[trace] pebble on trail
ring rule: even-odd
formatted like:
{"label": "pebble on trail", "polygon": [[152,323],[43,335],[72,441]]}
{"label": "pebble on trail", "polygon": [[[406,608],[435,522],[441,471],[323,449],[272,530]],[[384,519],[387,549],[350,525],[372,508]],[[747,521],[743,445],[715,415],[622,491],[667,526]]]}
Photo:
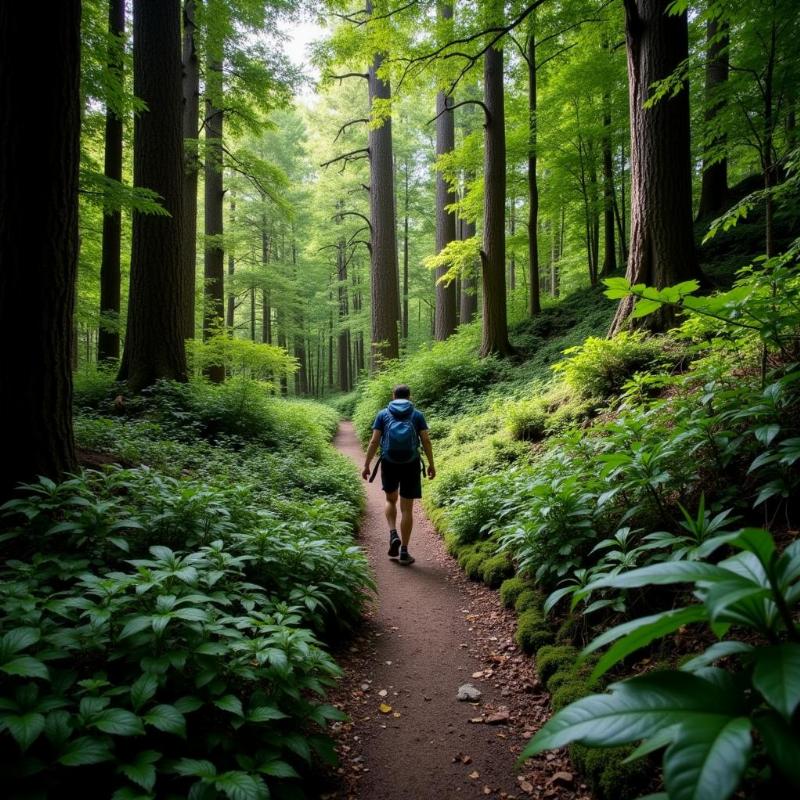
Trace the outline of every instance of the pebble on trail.
{"label": "pebble on trail", "polygon": [[482,692],[470,683],[466,683],[459,687],[457,693],[457,699],[460,701],[476,701],[482,696]]}

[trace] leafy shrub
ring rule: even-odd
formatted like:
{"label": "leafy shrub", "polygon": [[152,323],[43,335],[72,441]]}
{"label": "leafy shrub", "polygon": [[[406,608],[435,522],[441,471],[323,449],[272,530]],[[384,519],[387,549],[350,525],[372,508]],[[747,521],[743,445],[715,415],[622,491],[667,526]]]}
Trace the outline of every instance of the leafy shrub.
{"label": "leafy shrub", "polygon": [[504,580],[500,587],[500,599],[504,606],[508,608],[513,607],[518,597],[528,587],[526,582],[519,574]]}
{"label": "leafy shrub", "polygon": [[530,609],[541,608],[542,602],[541,594],[536,590],[532,588],[525,588],[518,594],[514,604],[515,611],[519,614]]}
{"label": "leafy shrub", "polygon": [[513,565],[506,554],[500,554],[491,557],[484,561],[482,567],[482,579],[485,584],[491,588],[498,588],[502,582],[512,574],[514,570]]}
{"label": "leafy shrub", "polygon": [[503,495],[500,487],[504,478],[492,475],[478,478],[460,495],[455,498],[453,504],[448,510],[448,519],[449,529],[459,543],[471,543],[486,535],[490,535],[493,527],[497,526],[497,519],[502,506]]}
{"label": "leafy shrub", "polygon": [[563,352],[569,357],[554,365],[554,369],[561,374],[565,383],[574,391],[586,397],[608,397],[619,391],[626,380],[636,372],[656,365],[662,356],[663,343],[658,339],[645,336],[640,332],[621,332],[611,339],[588,337],[581,346],[570,348]]}
{"label": "leafy shrub", "polygon": [[75,408],[84,409],[99,409],[104,407],[110,411],[112,400],[118,393],[118,386],[115,382],[116,368],[92,365],[86,365],[73,374],[73,404]]}
{"label": "leafy shrub", "polygon": [[510,434],[514,440],[537,441],[543,437],[547,428],[547,414],[545,405],[540,397],[513,402],[506,407],[506,423]]}
{"label": "leafy shrub", "polygon": [[471,580],[482,580],[483,567],[484,563],[490,557],[481,552],[474,552],[465,558],[463,567],[466,574]]}

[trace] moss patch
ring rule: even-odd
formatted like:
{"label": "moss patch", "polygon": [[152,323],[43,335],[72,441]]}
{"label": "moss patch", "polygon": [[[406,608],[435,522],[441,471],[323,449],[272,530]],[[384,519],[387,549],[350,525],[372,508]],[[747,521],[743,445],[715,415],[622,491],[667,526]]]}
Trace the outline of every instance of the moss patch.
{"label": "moss patch", "polygon": [[510,560],[506,554],[500,554],[487,558],[483,563],[482,574],[482,578],[485,584],[491,588],[498,588],[502,582],[513,574],[513,566]]}
{"label": "moss patch", "polygon": [[504,606],[508,608],[513,607],[520,594],[528,587],[525,581],[522,577],[517,575],[504,580],[500,587],[500,599]]}

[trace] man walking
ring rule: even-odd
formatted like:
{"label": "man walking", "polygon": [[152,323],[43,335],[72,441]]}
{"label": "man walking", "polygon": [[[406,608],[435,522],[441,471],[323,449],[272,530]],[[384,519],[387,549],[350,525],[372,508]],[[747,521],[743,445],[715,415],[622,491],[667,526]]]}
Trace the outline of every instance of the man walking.
{"label": "man walking", "polygon": [[[382,451],[380,456],[382,488],[386,495],[385,515],[390,529],[389,558],[398,558],[399,564],[410,565],[416,560],[407,551],[413,525],[413,502],[422,497],[421,486],[422,467],[419,452],[420,442],[428,459],[427,475],[433,480],[436,473],[427,423],[422,413],[413,407],[410,387],[402,384],[394,387],[392,403],[379,412],[372,426],[373,434],[368,446],[362,477],[367,481],[371,473],[370,465],[379,445]],[[400,502],[401,520],[399,536],[396,527],[398,495]]]}

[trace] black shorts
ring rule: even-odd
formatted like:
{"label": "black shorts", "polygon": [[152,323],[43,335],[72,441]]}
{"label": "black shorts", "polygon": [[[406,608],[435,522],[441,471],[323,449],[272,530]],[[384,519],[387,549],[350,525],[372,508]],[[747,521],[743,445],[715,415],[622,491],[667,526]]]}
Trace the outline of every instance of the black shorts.
{"label": "black shorts", "polygon": [[397,464],[381,460],[381,478],[383,491],[387,493],[393,493],[399,488],[401,497],[408,499],[418,499],[422,497],[421,483],[421,467],[420,458],[405,464]]}

